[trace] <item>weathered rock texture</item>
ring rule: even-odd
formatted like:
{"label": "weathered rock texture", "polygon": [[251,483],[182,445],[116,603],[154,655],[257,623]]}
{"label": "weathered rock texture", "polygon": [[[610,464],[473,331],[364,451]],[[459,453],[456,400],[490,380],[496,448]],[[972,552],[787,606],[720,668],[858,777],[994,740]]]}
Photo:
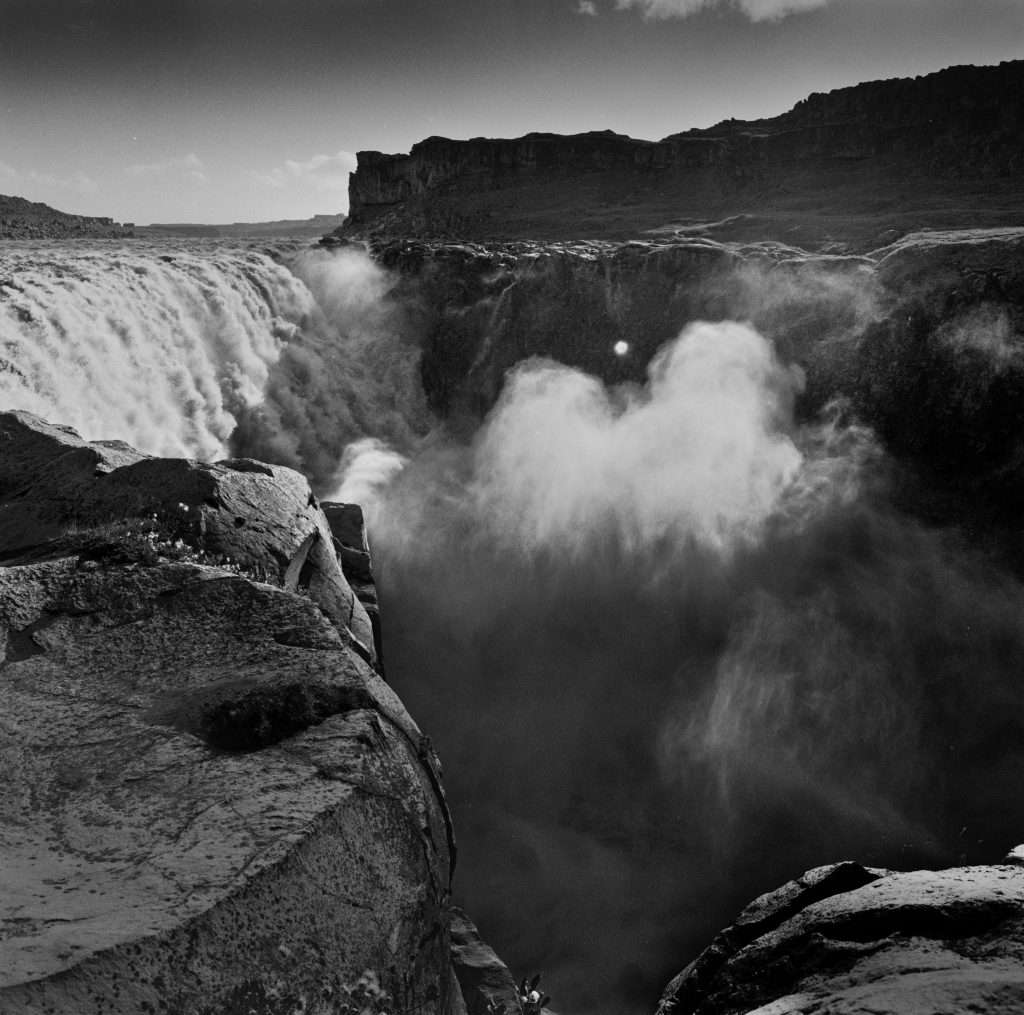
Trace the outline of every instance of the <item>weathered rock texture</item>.
{"label": "weathered rock texture", "polygon": [[121,443],[89,442],[25,413],[5,413],[0,425],[0,646],[0,1012],[19,1013],[348,1013],[386,991],[391,1011],[461,1011],[450,964],[448,903],[454,846],[435,756],[405,709],[374,668],[370,624],[335,558],[330,528],[300,475],[252,462],[205,464],[145,458]]}
{"label": "weathered rock texture", "polygon": [[131,226],[124,226],[107,217],[94,217],[75,215],[58,211],[40,202],[31,202],[21,197],[0,195],[0,239],[64,239],[87,238],[118,238],[132,235]]}
{"label": "weathered rock texture", "polygon": [[349,233],[497,239],[516,238],[625,237],[691,220],[708,223],[736,216],[755,216],[718,225],[749,240],[771,236],[803,244],[835,238],[867,241],[887,224],[904,228],[1024,224],[1024,202],[1018,182],[1024,167],[1024,61],[989,67],[956,67],[922,77],[872,82],[809,97],[778,117],[749,122],[729,120],[705,130],[689,130],[652,143],[605,131],[569,136],[533,133],[517,139],[425,139],[404,156],[361,151],[350,181],[350,217],[344,228]]}
{"label": "weathered rock texture", "polygon": [[659,1015],[827,1015],[924,1015],[973,1011],[1007,1015],[1024,1010],[1024,871],[1015,852],[1001,865],[896,873],[845,863],[817,869],[757,900],[696,959],[669,984],[658,1010]]}

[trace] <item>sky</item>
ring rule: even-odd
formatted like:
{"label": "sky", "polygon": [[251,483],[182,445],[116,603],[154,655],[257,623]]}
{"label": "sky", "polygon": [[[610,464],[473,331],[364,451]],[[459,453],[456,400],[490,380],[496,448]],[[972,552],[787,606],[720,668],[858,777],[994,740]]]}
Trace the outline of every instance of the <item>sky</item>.
{"label": "sky", "polygon": [[347,179],[359,150],[403,152],[425,137],[516,137],[534,130],[567,133],[606,129],[650,140],[731,117],[749,119],[779,114],[807,95],[868,80],[924,74],[957,64],[991,64],[1024,57],[1024,0],[0,0],[0,190],[72,212],[135,222],[228,222],[299,218],[347,211]]}

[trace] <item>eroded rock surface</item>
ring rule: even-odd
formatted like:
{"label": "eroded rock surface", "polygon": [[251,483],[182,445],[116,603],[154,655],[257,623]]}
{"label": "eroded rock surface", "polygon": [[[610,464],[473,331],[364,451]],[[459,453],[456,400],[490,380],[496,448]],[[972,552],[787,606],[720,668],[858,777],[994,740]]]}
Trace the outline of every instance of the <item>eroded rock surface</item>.
{"label": "eroded rock surface", "polygon": [[657,1013],[664,1015],[904,1015],[974,1011],[1001,1015],[1024,1010],[1024,873],[1017,848],[1002,864],[935,871],[889,872],[843,863],[816,870],[757,900],[667,987]]}
{"label": "eroded rock surface", "polygon": [[[454,846],[435,756],[400,702],[369,661],[368,623],[334,556],[329,528],[301,476],[251,462],[213,465],[144,458],[122,444],[91,443],[21,412],[0,416],[0,536],[7,564],[0,573],[0,1012],[21,1013],[349,1013],[352,998],[389,995],[389,1010],[457,1011],[450,965],[448,901]],[[153,509],[160,518],[185,503],[193,546],[127,528]],[[316,546],[324,548],[312,576],[302,574]]]}

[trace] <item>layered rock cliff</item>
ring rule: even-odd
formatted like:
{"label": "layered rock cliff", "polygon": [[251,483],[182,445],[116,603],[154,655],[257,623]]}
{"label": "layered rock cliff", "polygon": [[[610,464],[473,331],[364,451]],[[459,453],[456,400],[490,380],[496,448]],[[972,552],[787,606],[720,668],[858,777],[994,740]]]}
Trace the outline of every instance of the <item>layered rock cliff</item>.
{"label": "layered rock cliff", "polygon": [[[360,513],[349,505],[330,505],[326,516],[301,475],[245,459],[212,464],[150,458],[119,442],[89,441],[22,411],[0,414],[0,1010],[7,1013],[348,1013],[359,1011],[477,1012],[476,987],[458,987],[466,956],[451,948],[449,894],[456,852],[434,752],[378,671],[377,639],[363,603],[375,605]],[[463,940],[471,928],[459,913],[456,923]]]}
{"label": "layered rock cliff", "polygon": [[775,237],[797,242],[866,244],[883,228],[1024,224],[1024,203],[1018,182],[1024,169],[1024,61],[989,67],[956,67],[919,78],[871,82],[810,97],[778,117],[755,121],[729,120],[705,130],[689,130],[652,143],[605,131],[574,135],[530,134],[520,138],[455,140],[433,137],[415,145],[407,156],[360,151],[356,171],[350,176],[350,214],[345,233],[492,239],[530,237],[534,239],[635,236],[647,230],[684,228],[708,222],[748,239]]}

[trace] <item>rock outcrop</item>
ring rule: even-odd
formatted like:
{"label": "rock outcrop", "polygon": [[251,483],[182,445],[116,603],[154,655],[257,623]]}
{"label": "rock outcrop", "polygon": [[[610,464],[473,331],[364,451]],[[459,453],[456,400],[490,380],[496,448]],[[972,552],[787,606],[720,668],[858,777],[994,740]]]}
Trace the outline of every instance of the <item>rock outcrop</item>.
{"label": "rock outcrop", "polygon": [[520,1010],[519,998],[515,982],[509,971],[496,954],[481,938],[475,926],[461,910],[453,909],[451,924],[452,967],[460,987],[466,1015],[512,1015]]}
{"label": "rock outcrop", "polygon": [[29,239],[121,238],[133,235],[131,226],[115,223],[110,217],[95,217],[75,215],[58,211],[40,202],[31,202],[21,197],[0,195],[0,239]]}
{"label": "rock outcrop", "polygon": [[931,1015],[936,1012],[982,1011],[994,1014],[1024,1011],[1024,872],[1017,849],[999,865],[900,873],[861,867],[849,862],[817,869],[752,903],[711,945],[669,984],[658,1009],[658,1015],[806,1015],[813,1012],[840,1015]]}
{"label": "rock outcrop", "polygon": [[778,238],[805,245],[840,240],[864,244],[886,228],[956,227],[1024,224],[1024,203],[1018,183],[1024,167],[1024,60],[987,67],[955,67],[918,78],[871,82],[810,97],[778,117],[754,121],[727,120],[708,129],[686,131],[651,143],[606,131],[574,135],[530,134],[521,138],[454,140],[434,136],[415,145],[407,156],[360,151],[356,170],[350,177],[350,214],[344,233],[474,239],[628,237],[644,231],[713,224],[736,239]]}
{"label": "rock outcrop", "polygon": [[338,565],[329,524],[301,475],[255,462],[200,463],[146,458],[120,442],[87,442],[73,431],[16,411],[0,415],[0,846],[0,1009],[7,1015],[54,1013],[336,1013],[375,1009],[446,1013],[464,1010],[450,961],[448,904],[455,847],[435,755],[400,702],[375,669],[371,624]]}

